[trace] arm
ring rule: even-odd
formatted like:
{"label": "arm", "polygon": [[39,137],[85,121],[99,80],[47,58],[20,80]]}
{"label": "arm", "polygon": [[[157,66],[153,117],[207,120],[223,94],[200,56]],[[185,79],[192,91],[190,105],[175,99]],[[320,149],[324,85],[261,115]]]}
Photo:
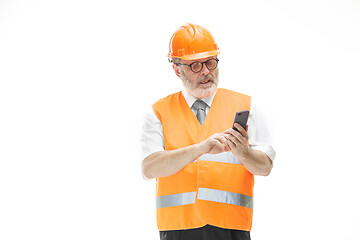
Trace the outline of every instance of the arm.
{"label": "arm", "polygon": [[272,169],[272,161],[265,153],[253,149],[247,145],[248,139],[248,134],[240,125],[236,123],[235,127],[240,131],[238,132],[230,128],[225,132],[227,137],[227,143],[231,150],[234,155],[236,156],[249,172],[255,175],[268,176]]}
{"label": "arm", "polygon": [[207,153],[213,154],[217,154],[226,151],[230,150],[226,144],[226,139],[224,134],[214,134],[214,135],[202,142],[182,148],[174,150],[154,152],[144,159],[142,163],[142,168],[143,174],[147,179],[153,178],[170,176],[178,172],[184,168],[188,164],[192,162],[200,156]]}

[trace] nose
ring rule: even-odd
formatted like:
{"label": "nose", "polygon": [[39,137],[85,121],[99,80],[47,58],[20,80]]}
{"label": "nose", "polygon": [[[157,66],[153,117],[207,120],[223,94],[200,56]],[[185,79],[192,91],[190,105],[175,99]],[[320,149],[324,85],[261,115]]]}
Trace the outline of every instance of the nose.
{"label": "nose", "polygon": [[210,73],[210,71],[207,67],[205,63],[203,63],[203,67],[201,71],[201,75],[205,75],[204,76]]}

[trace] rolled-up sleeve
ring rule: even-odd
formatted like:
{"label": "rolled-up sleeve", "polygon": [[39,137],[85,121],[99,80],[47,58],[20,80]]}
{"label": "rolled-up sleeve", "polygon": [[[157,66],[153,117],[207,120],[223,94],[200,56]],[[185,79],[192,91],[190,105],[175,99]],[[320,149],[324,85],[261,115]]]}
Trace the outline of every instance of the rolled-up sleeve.
{"label": "rolled-up sleeve", "polygon": [[144,120],[142,130],[142,134],[140,139],[141,149],[141,155],[142,159],[144,159],[151,154],[155,152],[162,151],[164,151],[164,141],[162,125],[160,121],[153,110],[151,106],[145,111],[144,116]]}
{"label": "rolled-up sleeve", "polygon": [[258,105],[257,105],[252,101],[249,119],[248,122],[248,130],[249,144],[251,148],[265,153],[273,162],[276,154],[274,147],[273,139],[271,137],[271,132],[266,121],[263,116],[262,116]]}

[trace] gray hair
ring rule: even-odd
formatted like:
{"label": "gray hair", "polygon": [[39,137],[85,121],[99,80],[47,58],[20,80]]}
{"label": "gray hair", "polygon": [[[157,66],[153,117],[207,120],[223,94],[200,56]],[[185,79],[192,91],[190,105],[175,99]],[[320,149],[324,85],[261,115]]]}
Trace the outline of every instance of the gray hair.
{"label": "gray hair", "polygon": [[176,65],[179,64],[181,59],[179,58],[172,58],[174,59],[169,59],[170,62]]}

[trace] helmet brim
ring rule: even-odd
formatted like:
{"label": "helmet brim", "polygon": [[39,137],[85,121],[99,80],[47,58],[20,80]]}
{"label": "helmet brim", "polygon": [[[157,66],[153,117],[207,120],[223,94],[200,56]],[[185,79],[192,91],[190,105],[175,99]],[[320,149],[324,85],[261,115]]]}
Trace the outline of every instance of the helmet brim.
{"label": "helmet brim", "polygon": [[219,55],[220,54],[220,50],[212,50],[214,51],[203,52],[194,54],[179,56],[168,56],[172,59],[173,58],[179,58],[185,60],[193,60],[205,58]]}

